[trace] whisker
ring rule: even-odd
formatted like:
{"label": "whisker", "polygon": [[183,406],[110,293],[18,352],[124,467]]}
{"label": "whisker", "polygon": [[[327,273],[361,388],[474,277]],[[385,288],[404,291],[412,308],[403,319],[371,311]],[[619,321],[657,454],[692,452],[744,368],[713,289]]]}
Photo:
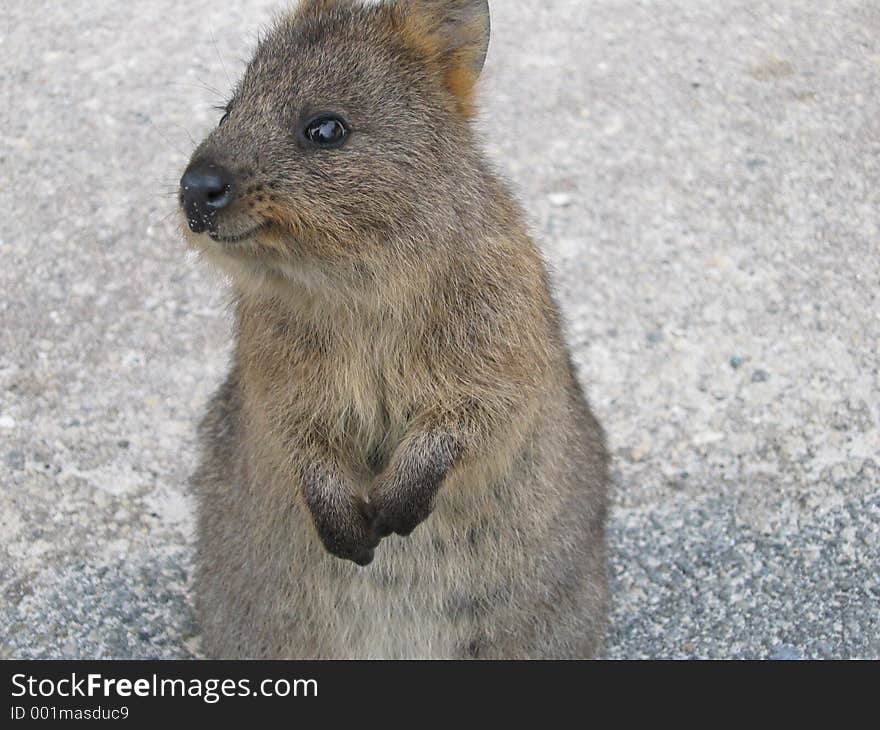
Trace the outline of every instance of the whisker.
{"label": "whisker", "polygon": [[152,121],[148,119],[148,124],[157,134],[168,146],[171,150],[184,157],[187,157],[188,155],[175,146]]}
{"label": "whisker", "polygon": [[184,125],[177,123],[173,123],[173,126],[183,131],[187,136],[194,147],[198,145],[198,144],[189,131]]}
{"label": "whisker", "polygon": [[224,92],[213,86],[203,81],[199,80],[200,81],[171,81],[167,82],[167,86],[179,86],[200,89],[209,93],[214,96],[221,98],[225,96]]}
{"label": "whisker", "polygon": [[214,48],[227,81],[228,86],[231,88],[233,85],[221,53],[214,33],[213,26],[209,26],[209,30]]}

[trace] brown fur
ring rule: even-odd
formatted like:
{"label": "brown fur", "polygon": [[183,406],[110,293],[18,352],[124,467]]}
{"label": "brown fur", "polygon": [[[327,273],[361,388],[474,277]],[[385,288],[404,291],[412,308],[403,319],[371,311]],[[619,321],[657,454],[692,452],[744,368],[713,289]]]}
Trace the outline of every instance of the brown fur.
{"label": "brown fur", "polygon": [[[232,245],[189,233],[190,244],[231,275],[235,295],[236,345],[232,368],[202,424],[203,459],[194,480],[199,504],[197,595],[206,651],[210,656],[275,658],[434,657],[525,658],[594,656],[603,641],[607,599],[604,530],[608,476],[603,437],[575,378],[541,257],[525,231],[519,208],[483,159],[470,126],[475,85],[488,43],[488,9],[482,0],[400,0],[366,8],[349,0],[307,0],[262,42],[230,104],[229,120],[210,135],[193,156],[235,171],[237,199],[215,222],[218,236],[248,236]],[[328,110],[345,114],[353,133],[339,150],[305,150],[295,142],[295,126],[303,114]]]}

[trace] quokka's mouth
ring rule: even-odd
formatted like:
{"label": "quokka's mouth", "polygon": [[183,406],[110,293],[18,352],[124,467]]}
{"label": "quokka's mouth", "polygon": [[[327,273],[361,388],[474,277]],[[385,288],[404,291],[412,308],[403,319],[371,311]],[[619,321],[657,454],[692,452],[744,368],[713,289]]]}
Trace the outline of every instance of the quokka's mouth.
{"label": "quokka's mouth", "polygon": [[213,241],[227,245],[232,245],[252,239],[259,233],[266,228],[266,224],[261,224],[244,233],[235,235],[224,235],[214,232],[209,232],[208,235]]}

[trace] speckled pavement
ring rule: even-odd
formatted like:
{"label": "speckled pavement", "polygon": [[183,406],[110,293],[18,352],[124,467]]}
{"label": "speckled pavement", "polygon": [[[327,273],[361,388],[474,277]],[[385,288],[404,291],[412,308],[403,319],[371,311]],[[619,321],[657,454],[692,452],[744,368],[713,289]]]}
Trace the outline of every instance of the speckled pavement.
{"label": "speckled pavement", "polygon": [[[877,298],[880,282],[880,6],[870,1],[545,0],[539,4],[494,0],[494,38],[485,80],[482,132],[492,158],[518,190],[554,273],[577,361],[614,453],[615,503],[610,529],[615,608],[608,657],[753,658],[880,657],[880,309]],[[188,657],[198,654],[198,630],[191,611],[192,503],[185,484],[195,462],[194,425],[225,367],[230,336],[223,282],[186,255],[172,196],[189,149],[219,117],[216,111],[261,28],[281,5],[273,0],[111,2],[6,0],[0,29],[0,658]]]}

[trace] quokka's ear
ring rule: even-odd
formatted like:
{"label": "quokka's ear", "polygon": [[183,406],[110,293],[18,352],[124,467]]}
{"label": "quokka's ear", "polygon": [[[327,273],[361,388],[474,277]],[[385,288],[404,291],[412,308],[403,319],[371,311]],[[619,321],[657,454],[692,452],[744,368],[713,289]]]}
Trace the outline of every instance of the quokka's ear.
{"label": "quokka's ear", "polygon": [[445,85],[457,100],[461,112],[467,116],[473,115],[473,98],[476,84],[484,65],[488,53],[491,31],[489,0],[398,0],[399,4],[407,6],[407,17],[406,30],[417,46],[430,53],[443,70]]}

